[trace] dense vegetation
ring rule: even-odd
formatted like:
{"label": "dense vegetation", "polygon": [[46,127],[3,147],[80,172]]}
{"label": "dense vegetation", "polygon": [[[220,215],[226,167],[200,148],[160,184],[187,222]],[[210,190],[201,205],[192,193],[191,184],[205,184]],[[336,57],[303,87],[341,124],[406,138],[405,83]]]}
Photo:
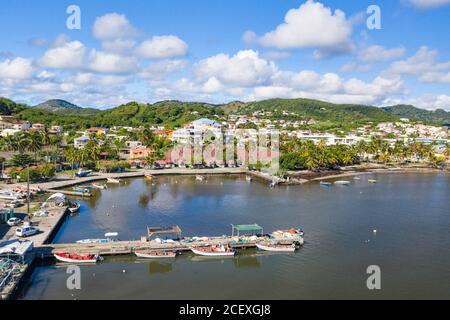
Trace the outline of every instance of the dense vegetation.
{"label": "dense vegetation", "polygon": [[52,99],[38,105],[34,107],[34,108],[58,114],[82,115],[93,115],[101,111],[93,108],[82,108],[78,106],[64,100],[56,99]]}
{"label": "dense vegetation", "polygon": [[417,108],[413,106],[409,105],[398,105],[394,106],[381,108],[386,112],[392,115],[410,119],[410,120],[423,121],[427,123],[440,125],[445,124],[450,124],[450,112],[446,112],[445,110],[439,109],[432,111]]}
{"label": "dense vegetation", "polygon": [[[415,142],[410,144],[406,144],[401,141],[397,141],[394,146],[390,145],[387,141],[375,137],[369,142],[362,141],[353,146],[341,145],[335,145],[327,146],[323,141],[316,144],[311,141],[307,141],[299,139],[285,139],[281,145],[280,169],[285,170],[297,170],[306,169],[310,170],[331,169],[335,169],[342,166],[357,164],[362,161],[374,161],[386,164],[390,162],[402,163],[410,159],[415,158],[429,163],[435,166],[443,164],[446,160],[445,156],[436,156],[434,149],[434,145]],[[446,154],[448,157],[450,150],[450,146],[447,146]]]}
{"label": "dense vegetation", "polygon": [[275,120],[307,121],[314,119],[314,123],[307,125],[308,129],[320,131],[347,131],[366,124],[375,124],[387,121],[398,121],[401,117],[436,125],[450,123],[450,113],[443,110],[429,111],[416,108],[412,106],[397,106],[382,108],[364,105],[336,104],[316,100],[304,99],[272,99],[246,103],[237,101],[222,105],[192,102],[164,101],[152,104],[144,104],[132,102],[110,109],[101,111],[89,108],[81,108],[63,100],[50,100],[35,107],[28,107],[0,97],[0,113],[6,115],[14,115],[20,120],[27,120],[48,125],[61,125],[69,129],[82,129],[94,126],[134,126],[163,125],[171,128],[180,127],[190,121],[203,117],[215,119],[231,114],[251,115],[255,112],[265,112],[264,118]]}

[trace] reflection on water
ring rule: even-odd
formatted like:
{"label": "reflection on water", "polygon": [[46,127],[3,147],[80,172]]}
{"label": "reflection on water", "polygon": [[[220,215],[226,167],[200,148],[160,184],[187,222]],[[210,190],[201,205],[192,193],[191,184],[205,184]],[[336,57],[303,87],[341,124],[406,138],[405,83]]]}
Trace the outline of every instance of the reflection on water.
{"label": "reflection on water", "polygon": [[[235,258],[204,258],[185,253],[172,260],[144,261],[131,257],[109,257],[97,265],[81,267],[83,290],[74,293],[67,290],[65,269],[46,265],[38,267],[33,274],[32,282],[25,294],[25,298],[72,299],[264,299],[340,299],[351,298],[374,299],[390,299],[425,298],[450,299],[450,256],[447,251],[450,240],[450,176],[445,174],[382,174],[370,177],[378,180],[377,184],[369,184],[367,175],[345,187],[322,188],[318,183],[269,189],[266,184],[255,181],[247,184],[244,176],[208,177],[202,183],[189,176],[158,177],[154,184],[144,179],[130,179],[122,186],[112,185],[106,190],[97,190],[93,198],[80,200],[82,207],[78,216],[69,217],[54,240],[59,243],[72,242],[80,239],[101,237],[105,232],[116,231],[122,240],[137,239],[145,233],[147,225],[160,226],[180,225],[184,236],[214,236],[232,233],[230,224],[259,223],[266,232],[300,226],[305,232],[305,245],[296,254],[271,254],[250,250],[241,251]],[[382,290],[377,292],[366,290],[367,265],[379,265],[382,272]]]}
{"label": "reflection on water", "polygon": [[150,274],[161,273],[167,273],[172,271],[172,263],[167,263],[156,261],[152,261],[148,263],[149,268],[149,272]]}

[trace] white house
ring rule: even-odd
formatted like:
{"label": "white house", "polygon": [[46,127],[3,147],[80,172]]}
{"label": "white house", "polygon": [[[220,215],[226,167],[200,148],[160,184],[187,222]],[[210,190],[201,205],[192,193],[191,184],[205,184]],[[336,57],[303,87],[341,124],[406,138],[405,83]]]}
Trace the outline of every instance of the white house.
{"label": "white house", "polygon": [[75,138],[74,141],[74,147],[78,149],[81,149],[85,147],[90,140],[91,138],[87,136],[80,136],[82,137]]}

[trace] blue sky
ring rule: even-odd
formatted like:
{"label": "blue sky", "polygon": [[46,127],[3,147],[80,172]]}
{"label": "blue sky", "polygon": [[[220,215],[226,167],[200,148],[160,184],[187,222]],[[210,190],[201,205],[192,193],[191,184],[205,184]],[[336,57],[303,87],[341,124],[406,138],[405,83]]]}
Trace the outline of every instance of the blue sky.
{"label": "blue sky", "polygon": [[[338,103],[362,103],[380,106],[401,103],[411,103],[424,108],[450,110],[450,43],[446,34],[449,29],[450,0],[329,1],[257,0],[235,1],[231,0],[107,1],[48,1],[3,0],[0,5],[0,95],[32,105],[54,97],[65,99],[83,106],[106,108],[130,101],[151,102],[168,99],[192,100],[219,103],[235,100],[249,101],[275,97],[295,98],[300,97],[315,98]],[[381,30],[369,30],[366,25],[368,5],[377,4],[381,10]],[[66,26],[68,5],[77,5],[81,11],[81,30],[69,30]]]}

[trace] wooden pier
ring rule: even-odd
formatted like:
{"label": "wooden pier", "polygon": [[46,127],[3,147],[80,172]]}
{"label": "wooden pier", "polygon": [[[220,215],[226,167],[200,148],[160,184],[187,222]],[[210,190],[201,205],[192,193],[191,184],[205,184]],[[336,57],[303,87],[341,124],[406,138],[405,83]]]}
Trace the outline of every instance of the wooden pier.
{"label": "wooden pier", "polygon": [[[214,245],[220,245],[229,246],[236,249],[255,248],[257,243],[269,240],[269,237],[259,237],[255,240],[251,241],[240,241],[240,237],[226,237],[211,237],[204,241],[194,241],[190,242],[184,241],[176,241],[168,243],[161,243],[154,241],[121,241],[105,243],[82,244],[78,243],[60,244],[54,244],[42,245],[35,248],[36,256],[43,259],[48,258],[52,258],[55,253],[97,254],[102,256],[119,255],[129,255],[138,250],[167,251],[176,251],[183,252],[190,251],[192,247],[198,247]],[[277,243],[284,244],[290,244],[297,243],[303,245],[303,238],[299,236],[289,238],[283,238],[275,239]]]}

